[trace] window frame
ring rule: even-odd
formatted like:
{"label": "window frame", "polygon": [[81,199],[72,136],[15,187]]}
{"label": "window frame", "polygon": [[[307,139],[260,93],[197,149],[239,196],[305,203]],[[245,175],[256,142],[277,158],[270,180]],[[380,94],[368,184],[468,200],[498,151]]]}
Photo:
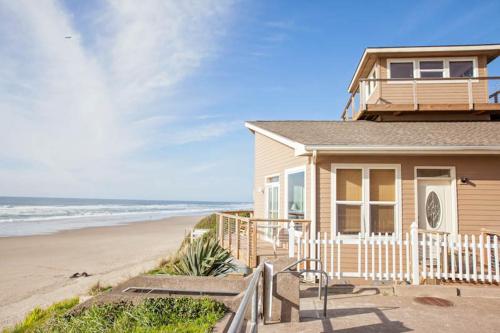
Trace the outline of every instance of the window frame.
{"label": "window frame", "polygon": [[[331,230],[332,234],[348,242],[354,242],[359,239],[359,235],[342,234],[338,235],[337,230],[337,204],[350,204],[351,201],[336,201],[337,189],[336,185],[337,181],[337,169],[362,169],[362,191],[361,212],[361,237],[364,238],[370,227],[370,209],[372,204],[381,205],[393,205],[395,217],[394,224],[394,233],[400,240],[402,233],[402,204],[401,181],[401,164],[390,164],[344,163],[331,163]],[[370,181],[369,172],[374,169],[391,169],[395,171],[395,202],[377,201],[370,200]],[[380,238],[385,238],[385,235],[380,235]],[[388,234],[388,238],[392,237],[392,234]],[[354,205],[358,202],[352,202]],[[378,233],[374,236],[378,237]]]}
{"label": "window frame", "polygon": [[[289,219],[288,216],[289,212],[288,207],[288,176],[292,174],[301,173],[299,172],[304,172],[304,210],[303,208],[304,214],[304,219],[308,218],[307,217],[307,167],[308,166],[304,165],[302,166],[285,169],[284,176],[285,187],[284,190],[284,210],[283,208],[284,215],[284,219]],[[293,220],[297,220],[295,219],[290,219]]]}
{"label": "window frame", "polygon": [[[268,175],[264,177],[264,197],[265,207],[264,211],[266,219],[269,215],[268,199],[268,188],[271,187],[277,187],[278,189],[278,202],[277,213],[279,219],[281,216],[281,201],[280,203],[281,195],[281,176],[278,172],[274,174]],[[274,177],[278,177],[278,181],[272,182],[268,182],[269,178],[270,179]]]}
{"label": "window frame", "polygon": [[[473,78],[455,78],[454,80],[446,80],[446,83],[462,83],[466,82],[470,79],[474,82],[479,82],[475,78],[479,77],[478,59],[477,55],[472,57],[433,57],[411,58],[388,58],[386,64],[386,79],[392,79],[390,67],[391,63],[398,63],[413,62],[413,74],[414,78],[403,79],[399,79],[395,81],[386,81],[390,84],[407,84],[415,79],[422,79],[420,75],[420,62],[431,61],[443,61],[443,78],[450,78],[449,63],[455,61],[472,61],[473,65]],[[438,79],[440,78],[435,79],[429,78],[423,78],[423,80],[419,80],[419,83],[429,83],[433,84],[445,82]],[[425,70],[428,71],[438,71],[436,70]]]}

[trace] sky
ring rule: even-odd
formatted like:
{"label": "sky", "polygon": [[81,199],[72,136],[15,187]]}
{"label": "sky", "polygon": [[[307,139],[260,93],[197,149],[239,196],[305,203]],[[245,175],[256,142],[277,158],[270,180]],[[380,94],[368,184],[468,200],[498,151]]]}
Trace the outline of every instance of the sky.
{"label": "sky", "polygon": [[[347,86],[365,47],[382,46],[500,43],[500,1],[345,1],[143,0],[62,1],[50,0],[0,0],[0,195],[105,198],[229,201],[251,201],[253,177],[253,136],[244,126],[244,120],[319,119],[337,121],[348,97]],[[500,75],[498,60],[490,66],[490,75]]]}

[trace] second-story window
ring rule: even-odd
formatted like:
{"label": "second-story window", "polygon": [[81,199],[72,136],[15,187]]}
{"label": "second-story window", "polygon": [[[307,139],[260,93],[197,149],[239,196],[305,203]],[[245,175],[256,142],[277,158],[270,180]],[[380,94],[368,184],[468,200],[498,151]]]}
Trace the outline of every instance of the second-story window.
{"label": "second-story window", "polygon": [[450,61],[449,63],[450,77],[454,78],[465,77],[473,77],[474,68],[473,61]]}
{"label": "second-story window", "polygon": [[443,61],[420,61],[419,64],[419,68],[420,78],[443,78],[444,76],[444,68]]}
{"label": "second-story window", "polygon": [[413,62],[391,62],[390,65],[390,74],[391,78],[402,79],[412,78],[414,77],[414,73]]}

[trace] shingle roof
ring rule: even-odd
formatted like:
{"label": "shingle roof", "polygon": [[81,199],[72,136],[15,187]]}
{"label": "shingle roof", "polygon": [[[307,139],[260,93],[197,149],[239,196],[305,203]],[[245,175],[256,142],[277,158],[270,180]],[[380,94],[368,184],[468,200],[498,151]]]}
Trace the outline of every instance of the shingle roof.
{"label": "shingle roof", "polygon": [[363,121],[250,121],[249,124],[307,146],[325,145],[332,146],[364,146],[371,147],[384,146],[405,147],[462,146],[489,147],[493,146],[500,147],[500,122],[491,121],[465,122],[385,122]]}

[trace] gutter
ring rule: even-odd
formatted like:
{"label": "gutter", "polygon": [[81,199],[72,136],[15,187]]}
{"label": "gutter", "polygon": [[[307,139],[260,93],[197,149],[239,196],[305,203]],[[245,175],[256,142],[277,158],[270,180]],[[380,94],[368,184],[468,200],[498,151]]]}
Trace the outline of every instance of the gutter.
{"label": "gutter", "polygon": [[296,149],[296,155],[299,156],[310,155],[315,151],[320,151],[327,154],[391,154],[395,155],[414,154],[418,155],[439,154],[459,155],[490,154],[500,154],[500,146],[363,146],[341,145],[305,145],[299,150]]}

